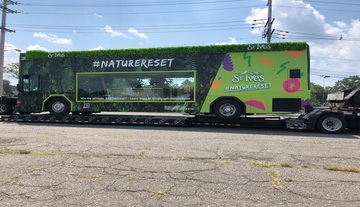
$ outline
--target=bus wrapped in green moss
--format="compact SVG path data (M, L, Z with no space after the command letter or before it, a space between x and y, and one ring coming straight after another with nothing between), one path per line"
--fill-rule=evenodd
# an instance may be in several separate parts
M219 118L226 121L230 121L247 114L264 114L297 112L310 104L309 75L309 46L305 43L282 43L235 45L221 45L161 48L55 52L35 51L28 51L20 55L19 81L16 111L21 114L36 113L48 111L53 115L63 116L70 113L77 114L89 114L102 111L125 112L177 112L195 114L214 114Z

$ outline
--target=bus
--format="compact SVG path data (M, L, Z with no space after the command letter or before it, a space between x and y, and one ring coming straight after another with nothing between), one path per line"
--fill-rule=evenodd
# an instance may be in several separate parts
M243 115L257 114L291 113L301 111L305 106L310 104L309 55L309 46L304 42L272 43L173 47L153 48L54 52L36 51L30 51L20 54L19 79L16 112L23 114L49 112L53 115L64 116L70 113L84 115L101 112L175 112L193 114L212 114L224 121L234 120Z

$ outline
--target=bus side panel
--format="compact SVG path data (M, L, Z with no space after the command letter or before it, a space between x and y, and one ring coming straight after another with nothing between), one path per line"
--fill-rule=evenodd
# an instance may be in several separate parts
M36 103L32 101L34 93L23 92L24 102L21 106L28 112L40 112L42 102L51 96L58 95L64 95L70 99L73 111L94 112L104 111L145 112L199 112L207 95L213 79L217 73L224 54L200 54L198 55L176 55L125 57L103 58L62 58L35 60L23 60L20 68L21 76L29 76L36 75L41 78L41 86ZM35 105L37 109L33 109Z
M308 53L306 49L299 51L262 51L235 53L229 53L224 56L222 63L216 76L212 82L212 85L202 108L200 112L207 113L211 111L211 104L220 97L234 97L243 102L246 106L246 113L281 113L296 112L304 108L305 103L309 103L310 99L310 92L308 88L309 79L308 62Z

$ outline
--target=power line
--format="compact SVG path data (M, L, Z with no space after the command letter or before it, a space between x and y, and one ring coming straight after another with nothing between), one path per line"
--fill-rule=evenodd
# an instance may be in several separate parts
M32 3L27 5L27 6L38 7L72 7L70 8L77 7L93 7L97 8L102 7L137 7L158 6L165 6L184 5L205 4L213 4L224 3L233 2L246 1L244 0L217 0L213 1L206 0L202 1L184 1L162 2L152 2L130 3L102 3L104 2L92 4L88 3L81 4L83 3L54 3L56 4L50 3Z
M123 25L111 26L114 28L126 28L130 27L149 28L156 28L177 27L191 26L212 25L223 25L228 26L237 25L241 23L243 25L248 25L247 21L243 21L239 20L241 21L231 21L211 22L194 23L178 24L172 24L152 25ZM73 28L95 28L104 27L102 26L97 25L87 26L81 26L73 25L63 26L47 25L33 24L35 25L23 24L8 24L14 26L26 27L47 28L57 28L61 29L68 28L74 29ZM259 21L257 20L252 20L255 21Z
M360 11L360 10L354 10L338 9L332 9L326 8L316 7L316 10L330 11L341 12L351 12L356 13L354 12L359 13ZM302 7L297 7L289 5L273 5L273 7L288 8L300 9L304 9L304 10L308 8Z
M150 25L120 25L110 26L114 30L127 30L134 27L143 32L152 33L184 32L210 31L211 31L248 29L249 29L249 24L245 21L223 21L219 22L208 22L198 23L176 24ZM91 26L85 26L65 25L61 26L49 25L40 25L18 24L10 24L12 27L17 28L18 31L31 32L39 32L39 30L43 32L73 33L75 31L78 33L90 33L103 32L105 26L99 26L95 25ZM252 20L255 22L260 20Z
M297 32L280 30L276 30L276 38L285 39L302 39L323 40L342 41L360 41L360 37L345 36L341 35L337 36L324 35L320 34L310 33Z
M224 10L233 10L240 9L258 7L262 5L255 5L253 6L232 7L220 8L205 9L187 10L177 10L157 11L152 11L132 12L110 12L112 13L104 12L97 12L96 14L103 16L127 15L131 15L156 14L177 13L181 13L200 12L217 11ZM85 16L89 15L93 16L95 14L93 13L82 13L76 12L72 13L58 12L23 12L30 15L66 15Z
M250 28L246 27L232 27L234 28L226 29L222 28L218 29L200 29L182 30L175 30L157 31L147 31L146 33L150 34L159 33L173 33L192 32L203 32L214 31L218 31L223 30L221 31L230 30L247 30ZM89 31L74 31L48 30L43 30L40 32L51 32L62 33L83 34L91 34L98 33L100 34L105 32L103 31L101 31L100 29L96 31L93 30ZM31 33L35 32L39 32L40 31L22 29L18 29L17 31L26 32L31 32Z
M306 2L312 2L316 3L331 4L341 5L354 6L360 6L360 4L352 3L345 3L344 1L338 2L338 1L336 2L328 1L312 0L306 0Z

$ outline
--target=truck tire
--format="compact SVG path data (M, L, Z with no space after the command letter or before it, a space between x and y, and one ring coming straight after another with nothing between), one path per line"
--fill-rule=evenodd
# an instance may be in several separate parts
M51 115L64 116L69 114L70 113L70 109L69 104L68 102L61 98L54 98L56 99L52 99L48 104L48 109Z
M0 115L9 115L13 113L13 107L8 103L4 102L0 102Z
M232 121L236 119L238 119L242 112L242 108L240 103L239 102L232 99L224 99L215 103L213 111L217 118L218 118L224 121Z
M327 114L323 116L319 118L319 119L317 122L317 128L320 132L327 133L340 133L344 131L346 127L346 120L342 117L336 114Z

